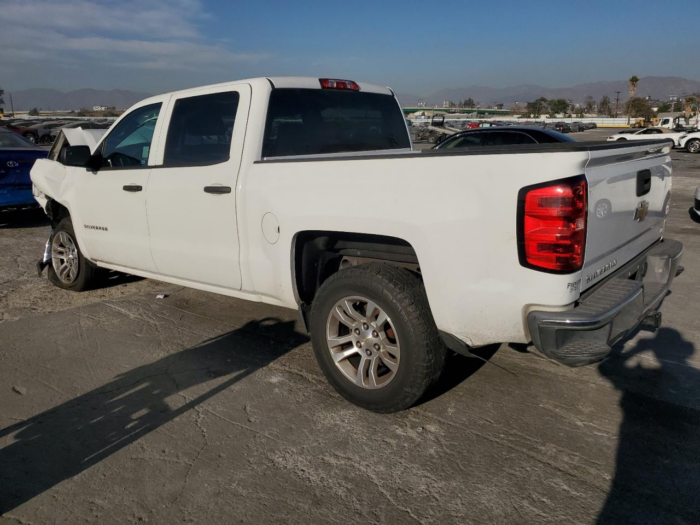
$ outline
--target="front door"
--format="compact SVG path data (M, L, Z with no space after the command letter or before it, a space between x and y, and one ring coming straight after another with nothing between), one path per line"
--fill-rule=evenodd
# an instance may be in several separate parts
M157 271L150 253L148 225L146 214L146 192L150 170L148 163L154 131L160 113L161 102L136 108L123 118L105 138L97 151L101 153L101 166L95 170L68 166L66 176L79 178L76 185L76 210L72 211L76 233L85 253L94 261L136 270Z
M236 218L236 186L250 101L250 85L241 85L234 87L207 89L174 97L170 104L167 130L162 133L164 145L161 165L155 165L151 171L147 196L147 207L152 255L159 272L164 275L199 283L232 289L241 289L241 276L239 258L239 243Z

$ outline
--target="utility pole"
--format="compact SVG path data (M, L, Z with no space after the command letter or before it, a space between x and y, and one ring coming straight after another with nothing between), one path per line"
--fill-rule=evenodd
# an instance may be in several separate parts
M615 113L615 117L616 119L618 115L619 97L620 91L616 91L616 98Z

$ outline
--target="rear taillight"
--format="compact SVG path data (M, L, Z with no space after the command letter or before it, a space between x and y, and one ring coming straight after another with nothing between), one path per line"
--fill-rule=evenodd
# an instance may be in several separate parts
M583 265L586 234L586 219L587 207L586 202L587 188L585 178L581 176L573 178L524 188L519 193L518 239L520 261L523 266L559 273L570 273L580 270Z
M355 82L350 80L328 79L319 79L322 88L327 89L351 90L355 91L359 91L360 89L359 85Z

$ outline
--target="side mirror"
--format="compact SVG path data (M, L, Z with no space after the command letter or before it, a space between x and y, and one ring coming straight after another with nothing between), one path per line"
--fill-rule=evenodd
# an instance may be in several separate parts
M92 155L89 146L67 146L61 151L59 160L61 164L68 166L83 167L87 167L90 161Z

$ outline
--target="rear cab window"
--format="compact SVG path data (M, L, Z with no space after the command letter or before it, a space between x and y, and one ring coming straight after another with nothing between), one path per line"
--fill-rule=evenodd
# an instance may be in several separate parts
M411 144L403 113L395 98L390 95L352 91L291 88L279 88L271 91L262 150L262 158L401 149L411 149Z

